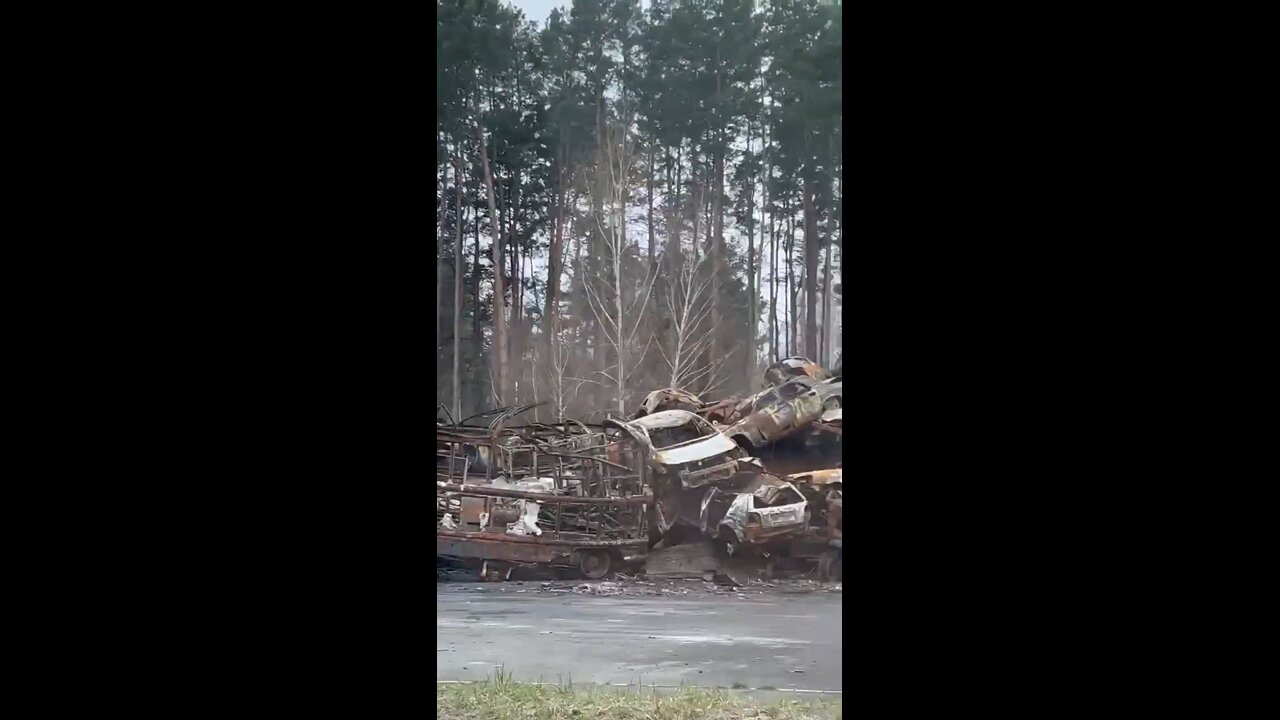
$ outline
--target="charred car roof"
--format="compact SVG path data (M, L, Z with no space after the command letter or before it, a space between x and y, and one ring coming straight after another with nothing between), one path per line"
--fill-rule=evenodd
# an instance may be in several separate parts
M830 373L812 360L799 356L791 356L771 365L765 372L765 382L770 385L778 385L793 377L809 377L820 381L831 377Z
M634 420L654 413L672 409L695 411L702 407L703 403L697 395L677 388L665 388L650 392L640 406L631 416Z

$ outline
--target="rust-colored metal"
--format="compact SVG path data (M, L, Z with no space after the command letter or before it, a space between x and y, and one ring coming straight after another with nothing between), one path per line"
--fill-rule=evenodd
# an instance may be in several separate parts
M816 391L810 390L787 401L759 409L723 432L726 436L742 444L742 439L750 443L749 447L762 448L787 437L814 422L822 414L822 402Z
M697 395L678 388L665 388L650 392L640 406L631 416L632 420L661 411L676 409L690 411L697 411L702 407L703 403Z
M742 398L728 398L716 402L703 408L698 413L713 423L728 425L741 419L742 413L738 406L742 403Z
M744 527L742 543L747 544L758 545L784 538L789 538L806 530L803 524L773 528L766 528L757 523L749 523Z
M766 370L764 375L766 384L770 386L781 385L791 378L802 376L818 381L825 380L832 377L831 373L810 359L798 356L793 356L782 360L772 365Z
M839 408L842 401L842 380L816 381L808 377L793 377L777 387L768 389L740 403L736 409L747 414L724 431L725 435L741 445L757 449L773 444L811 426L827 413ZM822 430L839 436L842 432L837 426L823 425Z
M545 504L570 503L576 504L603 505L613 504L642 505L650 501L646 496L615 497L589 497L565 496L475 485L460 485L437 481L438 497L463 496L470 494L477 496L529 500Z
M787 476L787 480L798 486L805 485L829 485L833 483L842 483L842 468L830 468L794 473Z
M437 556L458 560L587 568L594 572L608 572L611 558L630 562L644 557L648 546L648 507L654 500L645 493L646 468L624 440L583 423L508 425L509 419L530 406L497 411L487 426L437 423Z
M463 559L500 561L521 564L543 564L566 567L576 565L575 554L582 551L597 549L617 550L626 558L647 552L647 539L601 540L585 540L547 538L532 536L512 536L496 534L461 533L440 528L437 532L437 555Z

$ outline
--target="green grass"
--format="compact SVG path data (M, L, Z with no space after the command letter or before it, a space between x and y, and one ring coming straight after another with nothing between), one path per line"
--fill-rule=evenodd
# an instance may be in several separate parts
M666 691L651 689L615 688L576 689L571 686L560 686L517 683L500 673L494 679L472 684L437 684L437 716L443 720L539 720L557 718L580 720L736 720L743 718L762 720L828 720L842 717L841 701L837 699L791 699L768 701L722 690L693 688Z

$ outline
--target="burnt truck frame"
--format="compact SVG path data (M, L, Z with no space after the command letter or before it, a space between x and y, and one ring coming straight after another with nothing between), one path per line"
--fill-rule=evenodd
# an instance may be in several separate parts
M458 500L464 521L471 515L483 518L490 517L509 500L537 503L538 525L550 524L541 534L514 535L483 523L464 522L453 528L437 527L437 556L462 560L479 560L489 565L500 564L502 569L525 564L577 569L587 579L599 579L620 566L643 560L648 551L647 505L652 501L644 496L617 498L598 498L552 495L477 485L458 485L437 481L437 499Z
M654 501L645 491L647 468L630 457L621 438L612 438L600 427L573 422L556 425L535 424L513 427L504 425L510 414L486 427L437 424L437 485L436 514L437 560L479 562L483 577L492 570L509 575L512 567L537 565L577 569L586 578L597 579L623 565L644 560L649 546L648 507Z

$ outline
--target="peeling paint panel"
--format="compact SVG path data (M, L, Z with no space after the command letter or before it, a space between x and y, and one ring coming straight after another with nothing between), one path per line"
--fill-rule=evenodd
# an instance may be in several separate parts
M678 427L692 422L691 418L698 418L693 413L683 410L666 410L639 418L631 423L649 430Z
M658 451L656 455L658 462L664 465L674 465L694 462L702 460L729 452L737 448L733 441L721 434L716 434L688 444Z

